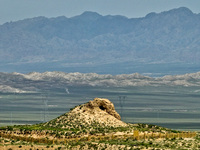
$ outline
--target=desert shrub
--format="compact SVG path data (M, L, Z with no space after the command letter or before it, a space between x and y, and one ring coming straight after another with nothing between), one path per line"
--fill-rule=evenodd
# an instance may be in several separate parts
M176 139L174 136L171 140L171 141L175 141Z
M62 147L58 147L58 150L61 150Z
M169 147L171 145L169 143L165 143L164 145L165 147Z
M13 131L13 126L7 126L7 130L12 131Z
M5 143L10 142L8 140L4 140Z

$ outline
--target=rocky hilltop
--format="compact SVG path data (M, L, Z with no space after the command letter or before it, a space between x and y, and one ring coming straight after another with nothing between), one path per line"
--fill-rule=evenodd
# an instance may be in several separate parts
M64 128L70 128L72 127L80 129L84 129L86 128L91 130L95 127L102 127L100 128L107 127L124 127L128 126L127 124L121 121L121 117L120 116L115 110L113 103L107 99L97 98L96 97L93 101L89 101L88 103L77 106L69 112L64 114L59 117L44 124L44 126Z
M115 110L114 104L110 101L108 99L100 98L95 98L95 99L88 102L84 104L79 105L75 107L68 112L54 119L47 122L33 125L18 125L20 126L9 127L9 131L12 127L12 131L14 131L17 136L22 136L25 134L29 134L29 137L36 138L44 138L48 137L48 139L52 140L55 138L78 138L87 136L92 135L102 135L110 133L114 133L123 131L124 133L133 131L134 125L132 124L128 124L122 121L120 116Z

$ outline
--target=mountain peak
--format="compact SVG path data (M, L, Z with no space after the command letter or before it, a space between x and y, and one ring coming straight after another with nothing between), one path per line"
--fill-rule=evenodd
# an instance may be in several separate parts
M179 15L184 16L182 15L187 16L191 16L193 13L191 10L185 7L179 7L181 8L176 8L166 12L164 13L170 13Z
M179 7L181 8L170 9L172 10L162 12L158 14L165 15L170 15L168 14L173 15L183 16L181 17L185 16L189 16L193 15L193 12L189 9L185 7ZM157 15L157 13L153 12L152 12L148 14L144 17L147 18L151 18Z
M90 11L86 11L81 14L81 15L73 17L73 18L78 19L89 20L90 21L98 19L99 17L103 17L101 15L95 12Z
M98 16L96 17L102 16L96 12L88 11L86 11L82 13L81 16Z
M189 8L185 7L181 7L173 9L176 10L189 13L193 13Z

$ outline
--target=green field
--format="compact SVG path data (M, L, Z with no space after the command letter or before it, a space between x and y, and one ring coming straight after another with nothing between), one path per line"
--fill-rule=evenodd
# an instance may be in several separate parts
M199 87L152 87L145 86L141 87L118 88L102 87L69 87L70 94L66 93L65 89L54 89L47 91L41 91L37 93L26 94L10 93L11 94L0 93L0 126L8 125L21 124L30 124L39 123L50 120L68 111L75 106L89 101L96 97L107 98L113 102L117 111L121 116L123 121L133 123L145 123L161 125L167 127L175 129L188 130L200 130L200 92Z

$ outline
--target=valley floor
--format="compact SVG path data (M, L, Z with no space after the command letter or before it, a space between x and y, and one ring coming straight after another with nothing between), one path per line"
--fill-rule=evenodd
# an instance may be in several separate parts
M24 141L9 139L1 137L0 138L0 149L3 150L18 150L16 149L25 150L66 150L85 150L89 149L100 150L119 150L117 149L126 150L178 150L195 150L200 149L200 141L199 134L197 134L197 136L193 138L167 138L151 139L133 140L132 138L120 139L104 139L97 141L98 140L84 141L70 141L69 143L63 144L47 144L33 143Z

